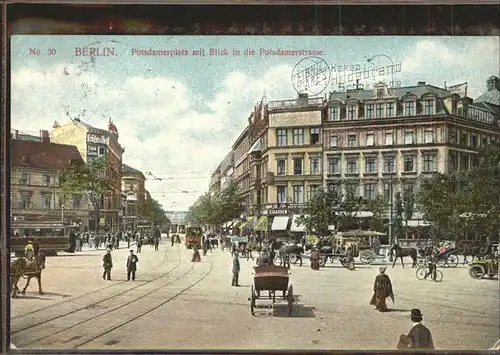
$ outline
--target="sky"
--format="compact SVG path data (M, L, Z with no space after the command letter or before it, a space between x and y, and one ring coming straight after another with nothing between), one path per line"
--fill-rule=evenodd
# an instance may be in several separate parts
M380 77L369 79L380 81L400 81L402 86L414 86L419 80L438 86L468 83L468 96L475 98L484 91L486 79L492 75L499 75L499 37L427 37L247 36L13 36L11 40L11 128L37 135L40 129L50 130L54 122L68 123L71 117L79 116L82 121L99 128L107 129L108 118L112 119L119 131L119 141L126 149L122 159L124 163L142 171L147 176L146 187L165 210L186 211L199 196L208 190L210 175L230 150L233 143L248 123L248 116L264 95L268 101L297 98L297 93L292 82L294 67L308 62L308 54L291 56L261 55L261 50L312 50L329 66L358 64L362 67L368 65L367 59L372 58L371 64L382 67L401 62L401 71L389 77ZM80 47L114 48L114 55L92 57L75 55ZM133 55L140 50L186 50L189 55ZM229 51L229 55L209 56L210 48ZM325 89L318 95L322 96L335 89L330 85L316 90ZM193 55L193 51L205 49L205 56ZM244 55L247 49L256 50L254 55ZM235 49L240 51L240 55L232 55Z

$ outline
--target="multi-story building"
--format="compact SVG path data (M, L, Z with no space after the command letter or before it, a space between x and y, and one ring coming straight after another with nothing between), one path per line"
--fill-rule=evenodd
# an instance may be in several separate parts
M245 211L249 214L251 205L250 188L250 177L248 153L249 150L248 125L236 140L232 147L234 154L234 181L238 186L241 194L244 199Z
M219 166L220 171L221 187L221 191L222 191L228 187L234 180L234 152L231 150L225 157L222 161Z
M59 180L60 172L74 164L84 164L82 157L77 148L69 145L51 143L47 130L43 132L42 141L12 139L11 144L11 212L13 220L36 221L63 221L70 224L76 224L85 229L88 225L89 209L87 199L82 195L75 195L68 197L64 200L60 194Z
M221 191L221 173L220 164L211 175L210 181L209 192L211 196L218 196Z
M123 210L123 224L126 229L131 229L135 230L143 218L145 205L145 177L142 172L123 163L122 168L122 193L124 198L122 202Z
M106 179L108 190L102 195L100 210L100 220L96 222L96 215L92 206L90 217L90 229L96 228L96 223L109 230L116 230L121 227L119 213L122 209L121 197L122 157L124 149L118 141L118 131L111 121L107 130L99 129L78 121L62 125L55 123L51 134L51 138L53 142L75 145L86 163L96 157L104 156L108 165L106 173Z
M477 164L477 152L479 148L500 138L500 131L498 121L498 105L495 118L495 106L486 102L493 94L482 95L475 105L470 98L420 81L416 86L399 88L389 88L383 83L376 85L373 90L353 90L331 93L327 106L326 120L323 124L324 170L325 185L339 185L345 191L346 186L351 186L359 196L369 199L373 199L380 194L389 200L391 189L394 193L407 188L415 191L421 178L438 172L445 173L460 170L469 170ZM498 78L489 78L488 87L492 90L498 83Z

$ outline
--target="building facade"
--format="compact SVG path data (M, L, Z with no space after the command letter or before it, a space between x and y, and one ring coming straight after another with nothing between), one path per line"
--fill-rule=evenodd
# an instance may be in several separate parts
M123 209L122 213L123 219L123 225L125 229L129 229L136 230L138 225L142 224L142 220L144 219L145 205L145 177L142 172L123 163L122 170L122 205Z
M499 138L498 118L473 105L472 99L420 81L416 86L391 89L382 83L375 86L373 90L352 90L345 92L331 94L327 106L326 120L323 124L324 131L323 135L324 185L337 185L344 191L349 187L355 190L356 194L367 199L375 199L378 195L390 199L390 190L394 193L409 189L415 192L422 178L433 174L473 169L478 162L477 152L481 147Z
M211 196L216 196L220 194L221 190L221 173L220 164L211 175L210 180L209 192Z
M116 230L121 228L121 218L118 213L122 210L121 194L122 178L122 156L125 150L118 141L119 136L115 126L110 121L108 130L99 129L77 121L63 125L55 124L51 133L51 141L59 143L75 145L87 164L91 159L104 156L108 164L105 178L107 183L107 190L102 197L101 201L99 222L96 219L96 215L92 205L90 215L90 228L94 229L97 223L103 228L110 230Z
M231 149L222 161L219 166L220 172L220 182L221 188L220 186L221 191L222 191L228 187L234 180L234 153Z
M89 211L88 202L83 195L74 195L64 200L60 194L59 179L61 172L73 164L84 164L83 158L75 146L51 143L47 131L43 131L45 134L42 141L12 139L11 144L11 213L13 220L26 221L61 221L73 225L77 225L84 229L88 228L89 218Z
M234 181L238 186L241 194L244 199L245 210L248 214L251 204L250 189L250 176L249 161L248 157L249 145L248 128L247 126L236 140L232 147L234 154Z

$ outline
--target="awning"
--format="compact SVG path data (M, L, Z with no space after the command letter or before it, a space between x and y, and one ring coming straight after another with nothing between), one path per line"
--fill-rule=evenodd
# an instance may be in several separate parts
M238 228L241 224L243 222L239 221L236 221L232 226L232 228Z
M260 139L258 139L252 146L248 152L249 154L254 152L258 152L262 151L262 140Z
M272 231L276 231L287 230L287 229L289 218L288 216L275 216L272 223L271 229Z
M422 220L408 220L407 225L409 227L417 227L422 226L420 227L426 226L430 226L431 224L432 223Z
M248 237L238 236L231 236L231 242L233 243L237 242L242 243L248 243Z
M267 229L267 225L268 219L267 221L267 216L261 216L258 220L254 228L254 230L259 231L266 231Z
M292 222L291 221L290 231L293 232L306 232L306 227L302 224L298 224L298 217L299 219L300 215L293 215Z
M251 227L253 224L255 218L254 216L250 216L247 220L240 225L240 230L242 230L246 228L251 228Z

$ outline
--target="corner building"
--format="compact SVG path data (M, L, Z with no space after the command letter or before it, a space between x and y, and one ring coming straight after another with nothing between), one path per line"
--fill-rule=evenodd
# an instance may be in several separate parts
M399 88L388 88L383 82L376 85L373 90L353 90L331 93L327 105L326 120L323 125L324 129L323 138L324 177L325 185L338 185L344 192L348 185L355 189L357 195L372 200L379 194L389 200L392 183L393 193L407 189L416 191L421 179L436 173L446 173L473 169L478 163L477 153L480 148L499 139L500 135L498 109L498 77L488 79L487 92L496 92L496 105L494 93L482 95L474 104L472 99L464 95L421 82L415 86Z

